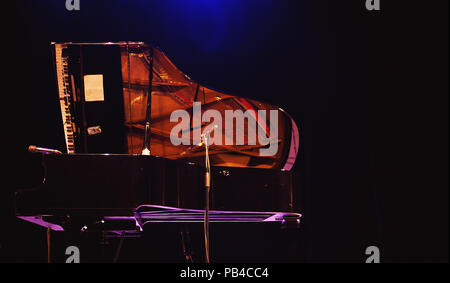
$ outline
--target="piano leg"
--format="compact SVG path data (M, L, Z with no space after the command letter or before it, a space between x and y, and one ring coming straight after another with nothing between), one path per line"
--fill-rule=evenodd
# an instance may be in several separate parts
M51 261L51 228L49 227L47 227L46 235L47 247L47 262L50 263Z
M192 255L191 250L191 242L189 229L187 225L185 224L181 224L180 227L181 243L182 241L183 254L185 258L186 263L193 263Z
M126 232L124 230L121 234L120 240L117 248L116 251L113 262L116 263L117 263L120 253L125 237Z

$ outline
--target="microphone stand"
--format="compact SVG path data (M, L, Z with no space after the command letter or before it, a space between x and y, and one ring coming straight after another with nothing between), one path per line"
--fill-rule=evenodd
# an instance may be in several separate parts
M205 176L205 199L204 222L204 229L205 251L205 257L206 263L210 263L209 250L209 219L210 197L210 192L211 176L211 172L209 156L208 147L208 137L209 133L207 133L202 137L204 138L205 150L205 163L206 167Z
M151 129L150 125L151 115L151 102L153 74L153 67L154 59L153 48L152 46L150 47L149 64L150 64L149 69L149 85L147 98L146 115L145 121L144 142L143 144L142 155L150 155L150 139Z

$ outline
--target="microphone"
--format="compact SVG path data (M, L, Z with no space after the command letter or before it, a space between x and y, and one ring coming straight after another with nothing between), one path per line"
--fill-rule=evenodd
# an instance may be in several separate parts
M218 128L218 125L216 124L210 129L206 131L202 134L201 135L201 142L188 148L188 149L180 154L182 156L188 153L188 152L192 152L197 150L205 146L205 139L213 130Z
M209 135L212 131L218 128L218 125L216 124L208 130L201 134L201 142L198 144L192 147L191 148L191 149L195 149L201 147L205 145L205 141Z
M34 153L52 154L62 154L62 152L58 150L45 148L39 147L38 147L35 145L31 145L28 147L28 151Z
M206 131L201 135L202 139L203 140L208 137L210 133L214 130L218 128L218 125L216 124L208 130ZM202 141L201 144L204 144L204 141Z
M210 129L204 132L201 136L205 136L208 135L214 130L218 128L218 125L217 124L213 124L215 125Z

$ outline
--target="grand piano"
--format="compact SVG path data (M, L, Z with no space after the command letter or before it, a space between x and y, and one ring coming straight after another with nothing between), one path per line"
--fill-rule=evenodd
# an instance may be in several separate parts
M102 43L51 43L53 55L66 149L60 151L31 147L32 151L42 152L43 181L33 189L16 191L14 202L17 217L55 231L82 230L96 223L102 223L111 234L139 234L148 223L167 222L187 223L204 222L230 222L249 223L260 222L299 223L301 215L295 202L292 170L299 148L299 133L295 121L284 110L270 104L221 92L197 83L177 68L159 48L142 42ZM205 194L205 175L210 190L210 194Z

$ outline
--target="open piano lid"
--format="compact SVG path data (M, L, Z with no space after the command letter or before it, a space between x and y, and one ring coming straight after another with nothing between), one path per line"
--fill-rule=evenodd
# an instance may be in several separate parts
M56 67L60 102L68 153L117 153L140 154L143 147L150 76L152 78L151 86L150 155L187 161L199 164L204 164L204 147L198 145L201 133L213 125L218 125L217 129L212 130L211 137L216 142L210 146L211 165L221 166L278 169L291 170L296 158L299 144L299 132L294 120L284 111L277 106L220 92L197 83L177 68L159 48L140 42L120 42L116 43L52 43ZM242 124L236 121L226 124L227 113L232 114L244 114L246 119L241 116ZM206 113L215 115L207 122L202 122L202 116ZM180 110L188 114L188 121L179 118ZM173 137L177 137L183 144L175 145L171 139L171 132ZM238 144L239 139L243 139L243 144ZM275 117L270 115L271 111L276 113ZM152 76L150 73L151 64L153 68Z

